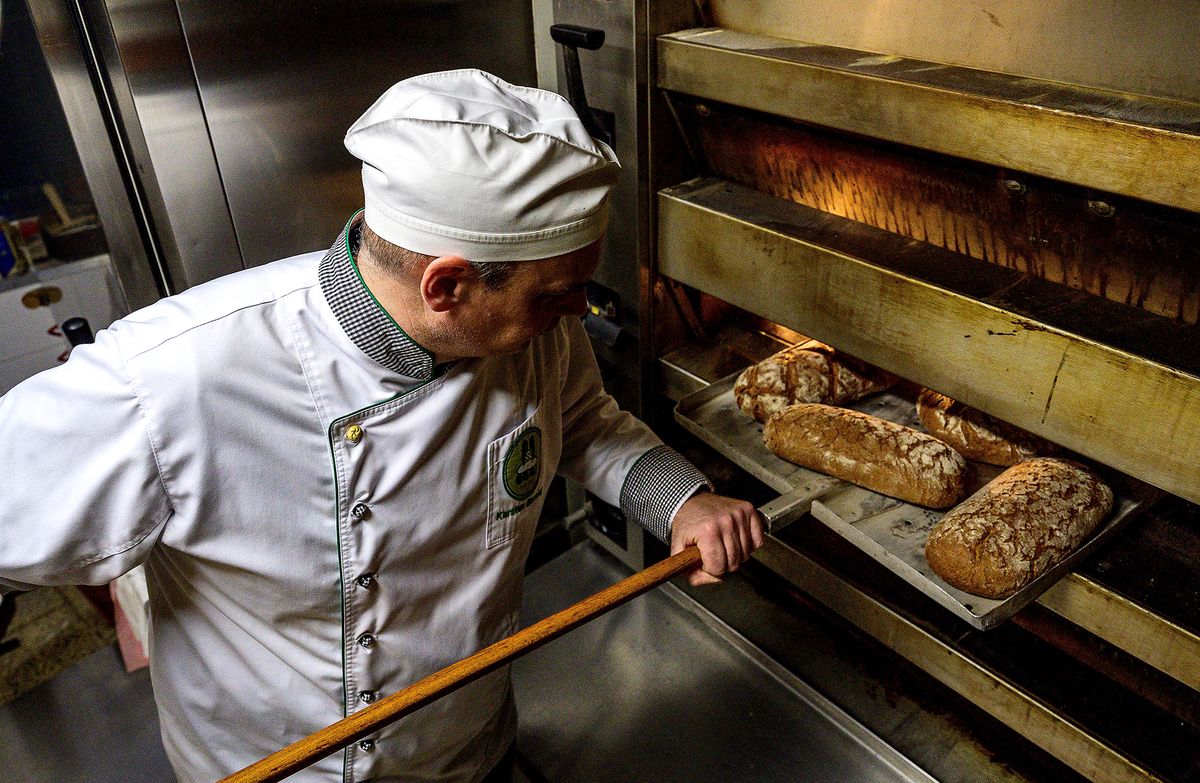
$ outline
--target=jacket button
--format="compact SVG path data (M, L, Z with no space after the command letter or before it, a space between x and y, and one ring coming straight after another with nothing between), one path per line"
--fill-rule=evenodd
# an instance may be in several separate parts
M367 704L373 703L378 698L378 692L376 691L367 690L367 691L360 691L359 699L362 703Z
M364 633L357 638L357 642L362 648L371 648L376 641L374 636L370 633Z
M351 513L354 518L360 520L368 518L371 513L370 507L366 504L359 501L352 506Z
M344 436L346 441L355 444L361 440L364 434L364 430L361 426L354 424L346 428Z
M359 748L365 752L370 752L374 750L375 746L374 740L369 739L365 739L358 742Z
M355 580L357 585L365 589L369 589L374 585L376 578L373 573L364 573Z

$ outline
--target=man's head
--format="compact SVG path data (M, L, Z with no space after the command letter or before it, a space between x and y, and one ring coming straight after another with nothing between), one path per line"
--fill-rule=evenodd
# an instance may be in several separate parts
M437 333L412 336L455 346L439 356L478 356L518 349L567 314L584 312L583 285L595 268L608 213L608 196L620 168L611 149L591 137L568 102L556 94L510 84L478 70L459 70L415 76L390 88L347 132L346 147L363 161L365 248L375 271L389 276L392 293L405 299L404 307L422 306L425 325Z
M363 235L363 243L371 260L380 272L397 277L403 277L415 274L419 275L435 257L415 252L391 243L379 236L364 222L362 229ZM471 261L470 265L478 279L492 289L501 289L511 276L517 262L495 262L483 263Z
M600 259L600 241L555 257L530 261L475 263L453 254L436 257L415 253L388 243L366 226L359 258L361 272L376 295L409 333L441 361L522 351L532 339L553 329L564 316L581 316L586 310L585 285L595 271Z

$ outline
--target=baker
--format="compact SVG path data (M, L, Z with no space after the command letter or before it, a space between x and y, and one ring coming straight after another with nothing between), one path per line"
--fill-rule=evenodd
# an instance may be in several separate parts
M149 582L152 674L166 752L183 783L216 780L516 631L525 559L550 481L556 473L576 480L671 544L672 552L695 543L703 555L702 583L738 567L762 541L761 523L751 504L714 494L702 474L606 395L579 316L585 312L584 286L597 267L618 162L610 148L590 137L565 99L472 69L415 76L393 86L349 129L345 146L362 161L365 209L351 218L331 248L233 274L160 301L115 323L60 367L34 377L0 398L0 457L7 479L0 501L0 582L7 590L57 583L105 583L143 562ZM299 781L472 781L502 779L516 727L508 669L493 673L297 774Z

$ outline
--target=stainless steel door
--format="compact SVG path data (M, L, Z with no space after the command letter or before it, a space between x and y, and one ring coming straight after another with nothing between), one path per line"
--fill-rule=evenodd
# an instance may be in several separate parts
M291 253L325 247L362 199L358 164L341 145L345 130L390 84L418 73L460 67L480 67L515 83L532 84L534 77L529 4L520 0L404 0L378 0L360 3L224 2L181 0L178 7L212 144L245 265L260 264Z
M238 269L326 246L361 201L358 163L341 145L345 130L390 84L419 72L477 66L516 83L535 83L530 5L524 0L374 0L349 5L322 0L300 4L277 0L253 3L207 0L30 0L36 19L74 17L101 89L97 102L110 107L110 134L128 150L132 209L145 211L153 244L163 257L172 292ZM77 141L82 157L97 140Z

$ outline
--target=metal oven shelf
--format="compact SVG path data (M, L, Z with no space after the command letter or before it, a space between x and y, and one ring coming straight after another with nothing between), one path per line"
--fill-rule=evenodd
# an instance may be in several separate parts
M663 274L765 318L839 347L851 354L1036 433L1099 462L1192 501L1200 497L1200 362L1193 347L1200 341L1200 329L1062 287L716 179L701 178L659 192L658 271Z
M890 141L1035 174L1193 211L1200 209L1200 104L1075 86L1055 82L715 28L678 31L658 38L658 87Z

